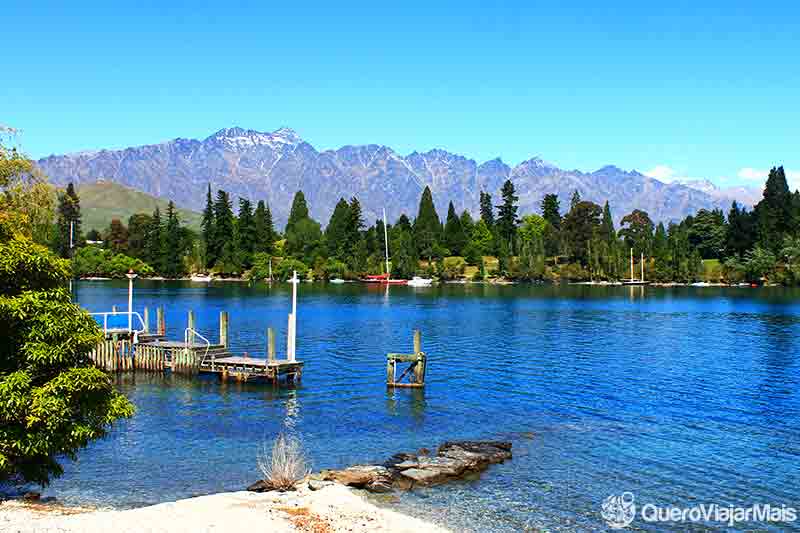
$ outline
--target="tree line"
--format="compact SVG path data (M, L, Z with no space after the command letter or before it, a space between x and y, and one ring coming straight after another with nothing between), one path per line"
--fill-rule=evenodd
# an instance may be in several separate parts
M544 195L538 213L520 214L516 189L509 179L503 185L496 205L490 192L480 191L477 220L466 209L459 214L450 201L444 219L440 218L429 187L423 189L415 218L403 214L386 228L391 254L391 275L400 279L422 274L446 279L462 277L471 265L475 278L500 277L517 280L617 280L629 277L631 251L636 264L634 276L638 278L642 255L647 279L660 282L691 282L706 279L740 282L768 281L787 284L800 282L800 193L790 191L782 166L770 170L762 199L751 211L734 201L729 211L702 209L678 222L655 223L645 211L636 209L622 217L620 227L616 229L609 202L602 206L582 198L576 190L565 210L556 194ZM89 232L88 241L102 240L103 248L69 248L69 221L73 222L73 241L81 242L79 198L71 184L59 195L54 246L63 257L74 256L75 271L83 275L99 274L122 275L129 267L146 274L175 278L191 272L212 272L224 275L248 274L257 280L268 276L275 257L273 276L281 278L296 270L305 275L311 270L316 278L354 277L385 272L383 220L366 225L358 197L339 200L325 226L311 217L303 191L296 192L283 234L276 230L269 204L260 199L254 208L251 200L239 197L236 213L229 193L220 189L214 195L209 185L199 234L183 226L172 201L163 215L156 209L152 214L136 213L126 224L114 219L103 233Z

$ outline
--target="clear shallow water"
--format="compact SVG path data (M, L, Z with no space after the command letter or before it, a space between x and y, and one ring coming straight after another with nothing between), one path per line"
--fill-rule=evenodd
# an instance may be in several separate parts
M779 289L754 289L529 286L495 287L479 285L383 289L352 284L326 287L307 284L300 286L298 322L298 357L306 362L303 384L294 390L147 374L120 376L119 386L138 407L136 416L119 424L105 440L92 443L46 492L67 501L129 507L220 491L239 490L257 478L255 459L263 442L286 426L301 434L317 469L382 460L396 452L434 446L447 439L471 438L510 439L514 444L514 460L491 468L478 480L406 494L390 504L448 525L457 530L494 531L606 529L599 506L607 495L631 490L639 503L685 506L707 503L742 505L765 503L800 506L800 398L800 293ZM289 286L200 285L138 282L134 307L165 305L171 338L182 338L188 308L196 312L201 333L215 341L218 311L230 311L232 350L264 354L264 329L271 324L278 329L279 353L284 353ZM386 391L385 352L410 350L412 328L422 329L424 350L430 355L426 390ZM93 312L126 305L126 283L78 283L77 300ZM638 528L657 530L669 528L636 521ZM740 528L765 527L751 523Z

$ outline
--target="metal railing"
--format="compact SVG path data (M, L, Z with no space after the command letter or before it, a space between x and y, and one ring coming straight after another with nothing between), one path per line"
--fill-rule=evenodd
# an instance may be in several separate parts
M118 311L113 311L109 312L103 312L89 313L93 317L102 317L102 325L104 334L126 332L134 335L134 340L137 340L138 334L146 331L144 320L138 312ZM115 317L117 316L124 316L129 318L128 323L121 327L109 327L109 317ZM133 319L135 316L140 326L141 327L133 328Z
M201 358L200 366L202 366L208 354L211 345L210 341L194 329L192 328L186 328L184 334L184 343L188 346L194 346L194 336L199 337L205 343L206 347L205 352ZM214 366L215 355L212 355L212 370Z

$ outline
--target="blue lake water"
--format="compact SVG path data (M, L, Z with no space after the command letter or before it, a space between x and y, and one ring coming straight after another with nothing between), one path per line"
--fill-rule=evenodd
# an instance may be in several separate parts
M292 390L150 374L120 375L119 388L137 405L137 415L118 424L106 439L91 444L45 492L68 502L131 507L219 491L240 490L258 477L256 458L264 442L286 427L302 436L316 469L384 460L392 454L462 438L510 439L514 446L514 459L485 472L478 480L404 494L384 504L429 518L460 531L578 531L607 528L599 512L604 497L630 490L638 502L686 507L702 503L744 506L759 503L800 507L800 293L782 289L754 289L452 285L424 288L300 285L297 352L306 365L302 386ZM279 354L284 352L290 286L138 282L133 307L164 305L171 338L182 338L188 309L196 311L200 333L216 341L219 310L230 312L232 351L263 355L267 325L278 328ZM413 328L422 330L423 348L430 356L425 390L386 390L385 353L410 351ZM77 300L92 312L126 306L126 283L78 283ZM637 528L687 530L686 524L648 524L638 520ZM736 526L743 530L771 526L751 523Z

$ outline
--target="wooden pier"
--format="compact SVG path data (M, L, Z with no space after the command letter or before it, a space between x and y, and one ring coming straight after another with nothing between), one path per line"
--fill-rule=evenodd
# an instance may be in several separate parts
M275 336L272 328L267 329L266 358L232 354L228 347L228 332L229 322L227 312L220 312L219 343L213 344L195 330L195 316L192 311L188 311L187 324L183 341L166 339L166 324L164 309L159 307L157 311L157 325L155 333L149 330L149 310L145 307L142 331L130 331L126 329L104 327L105 339L91 352L90 357L99 368L111 372L138 371L172 372L187 374L216 374L222 381L233 380L245 382L254 381L265 381L277 384L281 381L295 383L300 381L304 363L300 361L275 358Z
M422 388L425 384L425 378L427 363L427 356L421 349L421 334L419 330L415 330L413 340L413 354L387 353L387 386L394 387ZM411 363L398 377L397 372L398 363ZM402 381L407 377L409 381Z

